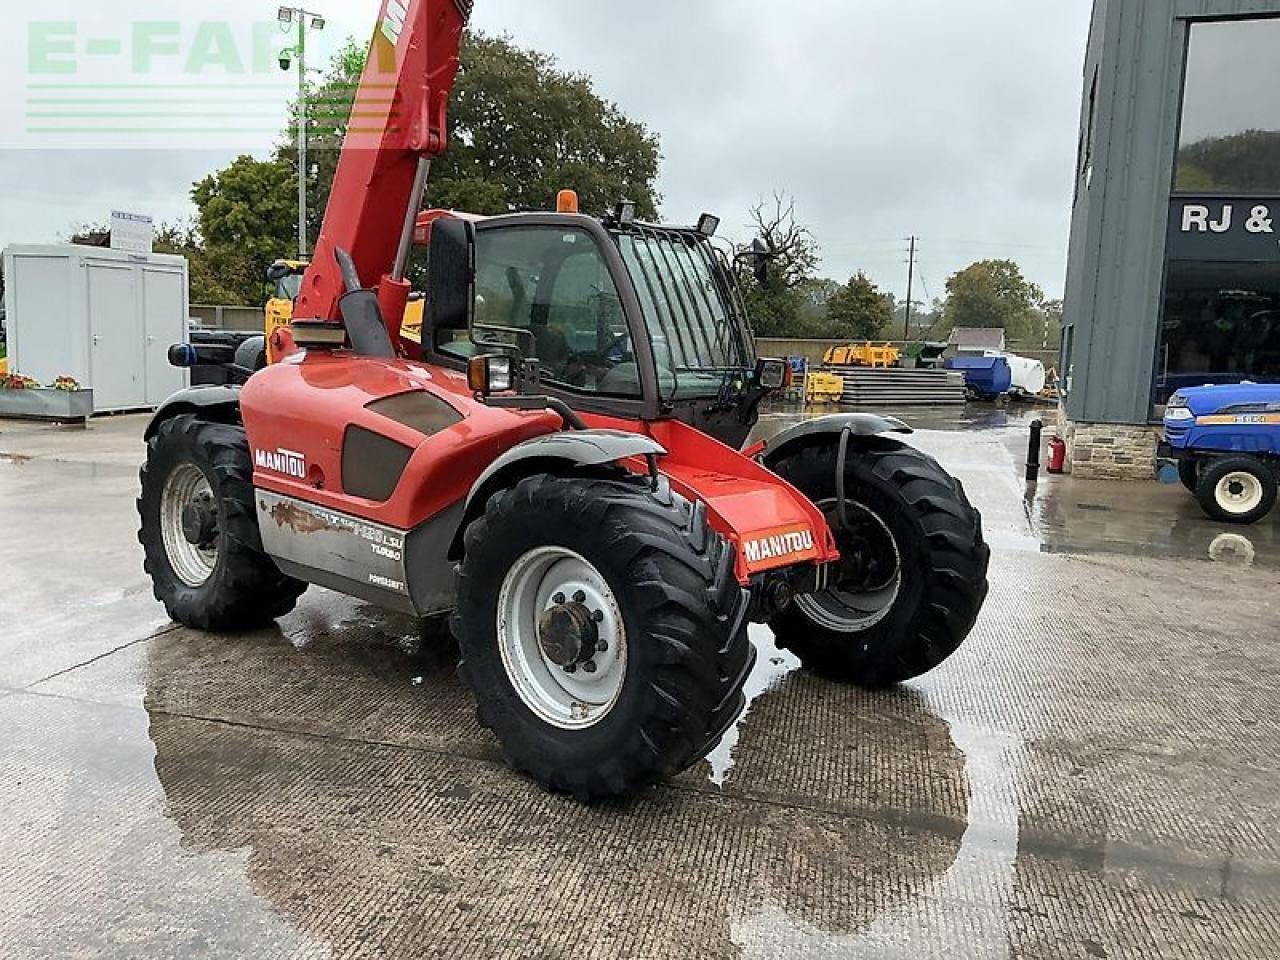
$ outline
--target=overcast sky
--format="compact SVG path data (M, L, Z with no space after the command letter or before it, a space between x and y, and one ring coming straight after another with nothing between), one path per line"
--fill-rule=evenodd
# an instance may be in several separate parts
M825 274L843 280L860 268L901 298L906 289L906 237L919 235L922 295L941 296L947 276L976 259L1011 256L1052 296L1062 294L1089 0L799 0L784 5L764 0L476 0L475 26L555 55L564 67L592 75L598 91L661 135L664 159L660 184L665 217L687 223L705 209L723 215L726 233L744 235L748 207L774 190L788 191L822 246ZM11 133L0 139L0 244L53 241L80 222L105 220L112 208L136 210L166 220L189 215L190 182L247 148L265 155L273 139L265 132L192 150L156 149L109 152L32 145ZM308 4L331 18L322 42L371 31L377 0L314 0ZM28 60L15 37L24 31L6 30L3 88L11 102L0 114L12 132L30 96L30 77L11 75ZM282 113L288 80L277 74L279 88L222 108ZM210 6L242 18L276 6L270 0L230 0ZM110 5L117 23L120 9L148 17L151 0ZM48 16L83 0L56 0L39 15Z

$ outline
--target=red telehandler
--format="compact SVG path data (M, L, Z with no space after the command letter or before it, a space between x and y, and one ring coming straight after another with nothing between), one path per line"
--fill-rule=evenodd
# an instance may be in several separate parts
M603 220L577 214L573 195L562 195L558 212L484 217L420 210L431 159L446 149L446 112L471 3L462 0L385 0L354 112L363 118L344 145L321 236L296 304L294 327L274 333L277 362L221 357L236 383L188 389L168 400L149 425L140 499L141 539L157 597L177 622L214 632L254 628L288 612L310 583L425 618L451 614L467 682L510 763L547 787L588 801L625 794L686 769L712 749L743 709L742 687L754 660L747 623L764 622L809 668L834 678L872 686L892 685L930 670L954 652L972 628L986 594L989 551L962 486L931 459L896 438L911 429L891 418L855 413L806 421L764 444L741 450L765 397L785 384L786 362L758 359L732 266L712 243L713 216L690 228L641 224L625 201ZM402 337L406 264L416 233L430 250L422 343ZM179 366L210 360L185 343L170 353Z

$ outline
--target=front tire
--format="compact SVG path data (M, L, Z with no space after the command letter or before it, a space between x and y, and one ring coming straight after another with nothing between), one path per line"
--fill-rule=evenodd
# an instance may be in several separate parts
M1181 484L1194 495L1197 491L1199 476L1199 462L1193 458L1187 457L1177 461L1178 476Z
M153 592L173 620L187 626L210 631L234 631L259 627L291 611L307 585L282 574L263 550L256 516L249 449L243 428L180 415L162 423L148 443L147 461L141 472L141 494L137 503L141 523L138 537L145 554L144 565L153 582Z
M849 448L845 470L848 528L840 526L836 486L837 446L833 443L805 448L774 465L777 473L809 496L827 516L842 555L832 585L821 594L801 596L771 621L778 645L794 652L806 667L831 678L875 688L898 684L930 671L956 651L972 629L988 591L987 575L990 553L982 534L980 514L969 503L960 484L930 457L893 439L871 438Z
M657 492L639 481L538 475L492 497L483 515L467 529L454 628L463 656L462 674L476 696L481 721L495 732L509 763L552 791L568 793L585 802L629 794L690 767L710 751L746 705L741 689L755 657L746 630L748 598L734 577L734 550L708 527L704 507L690 504L663 484Z
M1251 524L1265 517L1273 508L1277 499L1278 486L1275 474L1266 463L1253 457L1245 456L1229 456L1209 462L1201 472L1195 493L1203 510L1211 519L1236 524Z

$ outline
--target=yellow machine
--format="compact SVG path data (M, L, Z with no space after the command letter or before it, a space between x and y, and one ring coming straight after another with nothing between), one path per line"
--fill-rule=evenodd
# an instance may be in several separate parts
M300 290L304 275L309 265L307 261L281 259L272 264L267 273L268 282L275 284L274 294L265 307L265 318L264 329L267 342L268 363L274 363L276 359L271 344L272 334L277 329L291 324L294 301ZM420 344L424 313L425 299L419 294L413 294L406 308L402 329L402 337Z
M824 356L824 364L831 366L860 366L876 368L887 368L899 365L901 357L899 348L887 343L876 345L869 342L861 345L850 345L831 348Z
M805 385L805 399L808 404L825 404L838 403L842 398L845 386L843 378L835 374L816 370L811 370L807 375Z

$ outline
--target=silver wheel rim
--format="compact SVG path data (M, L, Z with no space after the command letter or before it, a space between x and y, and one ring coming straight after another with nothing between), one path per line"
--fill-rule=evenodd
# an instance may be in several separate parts
M183 583L192 588L199 588L211 577L218 561L217 536L211 546L200 546L189 541L184 531L183 516L185 509L204 500L211 503L213 499L212 489L203 471L193 463L183 461L170 472L161 495L160 510L160 526L164 548L172 570Z
M1220 507L1225 511L1234 515L1243 515L1257 509L1263 501L1264 495L1263 485L1259 479L1252 474L1244 471L1235 471L1224 476L1220 479L1215 490L1215 497Z
M609 715L621 695L626 676L627 648L623 616L614 594L599 571L581 555L562 547L548 546L532 549L514 562L503 581L497 604L497 639L504 669L521 702L543 721L559 729L580 730L595 726ZM566 601L581 603L593 613L600 644L590 661L594 669L576 665L572 671L551 661L539 640L539 621L549 610Z
M861 504L849 502L847 506L848 514L876 524L892 546L894 571L891 581L886 586L872 591L860 592L843 590L833 587L821 593L796 596L794 603L814 624L834 632L851 634L864 632L882 621L892 609L901 591L902 581L901 553L891 530L878 514ZM828 518L833 530L837 530L839 521L836 500L830 499L817 504Z

